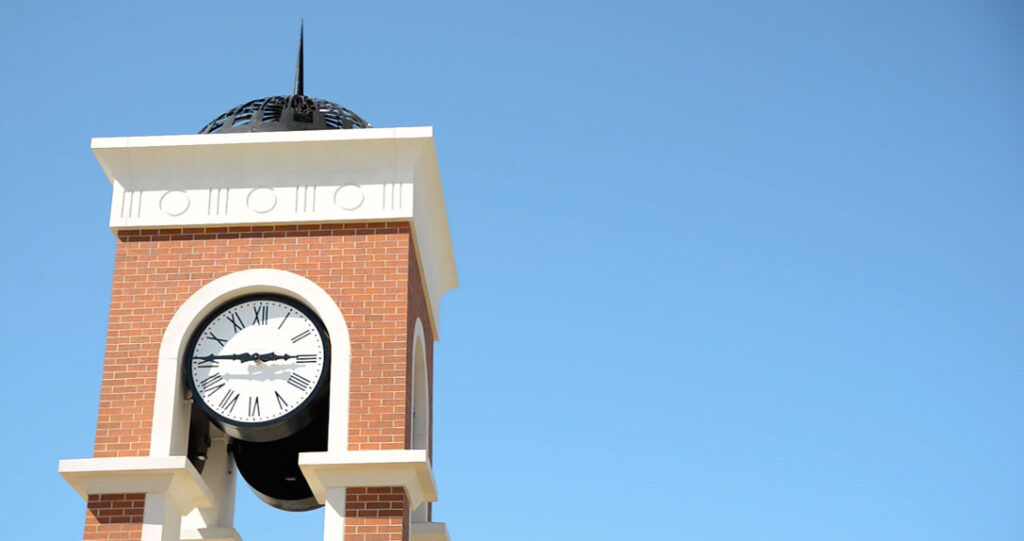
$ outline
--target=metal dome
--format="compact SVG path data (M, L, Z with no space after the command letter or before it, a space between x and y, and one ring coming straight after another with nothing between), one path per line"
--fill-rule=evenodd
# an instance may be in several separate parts
M225 112L206 125L199 133L203 134L220 133L261 132L364 128L371 127L369 123L350 110L331 102L301 95L273 96L250 101Z
M328 101L304 96L303 44L304 24L300 28L300 37L293 94L288 96L274 96L250 101L223 113L200 130L199 134L226 133L292 131L336 129L370 128L370 124L350 110Z

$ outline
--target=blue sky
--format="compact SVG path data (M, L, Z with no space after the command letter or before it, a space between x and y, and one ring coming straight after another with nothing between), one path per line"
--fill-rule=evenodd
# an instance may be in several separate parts
M461 285L442 300L442 340L436 346L435 469L441 496L434 517L447 522L454 541L678 539L709 540L1008 540L1024 538L1024 242L1024 9L1015 2L331 2L6 3L0 29L4 130L0 130L5 190L0 216L9 260L0 269L7 309L0 314L0 335L13 363L3 381L7 503L0 512L10 539L80 538L85 505L56 472L57 460L91 455L115 241L107 227L110 187L89 150L89 137L194 133L218 114L242 102L291 90L298 20L306 20L306 93L350 107L376 126L434 125ZM240 485L236 525L247 541L319 538L323 513L285 514L261 505Z

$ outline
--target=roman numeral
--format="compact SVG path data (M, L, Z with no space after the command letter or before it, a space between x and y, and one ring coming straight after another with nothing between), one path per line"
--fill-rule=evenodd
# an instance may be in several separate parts
M228 314L228 319L232 324L236 333L246 327L241 317L236 312Z
M235 406L238 400L239 396L234 390L228 389L225 396L220 400L219 406L221 409L225 409L229 412L231 412Z
M209 391L211 395L225 385L222 375L218 373L219 374L213 374L200 381L199 385L202 391L205 392ZM210 391L211 387L213 391Z
M258 417L260 414L259 401L259 397L249 397L249 401L248 414L249 417Z
M294 343L296 343L303 339L311 334L311 331L307 330L297 335L290 340Z
M306 391L309 387L312 382L309 380L293 372L288 378L287 383L295 387L301 391Z
M195 366L200 367L215 367L219 365L219 361L215 359L201 359L199 363Z
M215 335L214 335L211 330L205 338L218 342L219 346L223 346L226 344L226 340L220 338Z
M276 390L275 393L275 397L276 397L279 408L279 409L283 409L289 406L288 405L288 404L283 398Z
M268 321L268 317L269 307L266 305L261 306L253 307L254 317L252 325L266 325Z
M317 354L301 354L295 356L298 363L312 363L317 361Z
M278 328L280 330L283 326L285 322L288 318L292 312L290 309L289 311L286 315L281 321Z

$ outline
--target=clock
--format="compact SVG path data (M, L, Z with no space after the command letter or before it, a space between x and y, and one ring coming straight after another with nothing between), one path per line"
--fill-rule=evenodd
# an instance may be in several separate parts
M277 295L254 295L233 300L218 307L197 326L188 343L184 365L187 384L195 401L217 427L233 438L257 442L273 441L292 435L307 426L326 401L330 356L328 335L320 319L306 306L288 297Z

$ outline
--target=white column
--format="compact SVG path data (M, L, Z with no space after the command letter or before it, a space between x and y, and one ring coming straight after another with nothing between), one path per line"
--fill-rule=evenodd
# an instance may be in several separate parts
M202 473L202 478L209 488L213 496L212 506L205 508L195 508L183 517L181 527L181 540L189 541L198 540L237 540L241 538L233 526L235 499L236 475L233 459L227 451L228 437L215 427L211 427L211 445L207 452L207 460Z
M324 541L344 541L345 535L345 514L346 492L346 488L333 488L326 491L325 504L324 533Z
M145 501L141 541L179 541L181 524L181 514L171 498L165 493L146 493Z

